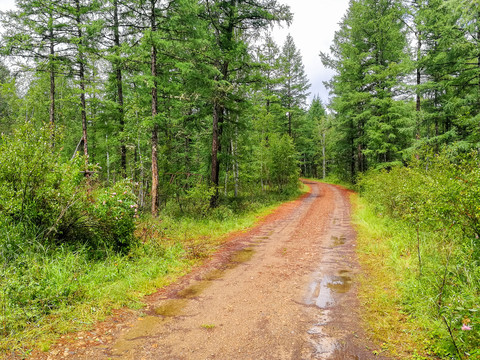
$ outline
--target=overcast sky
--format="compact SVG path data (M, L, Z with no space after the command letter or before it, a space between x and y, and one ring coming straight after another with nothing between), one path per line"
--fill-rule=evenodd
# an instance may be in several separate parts
M15 6L15 0L0 0L0 11L3 11L11 9Z
M294 15L293 23L290 27L281 29L276 28L273 35L278 45L282 46L288 33L290 33L294 39L295 44L302 54L306 72L312 85L310 89L310 101L314 95L319 95L325 105L328 101L328 92L323 85L323 81L328 81L333 75L332 71L324 68L319 57L320 52L329 52L329 48L333 40L334 34L339 28L339 23L346 12L348 7L349 0L281 0L282 3L290 5L291 10Z
M324 52L328 52L335 32L338 28L338 24L345 13L348 6L349 0L280 0L281 3L290 5L294 17L292 25L288 28L275 28L273 34L275 40L280 47L282 46L288 33L292 35L296 45L302 54L306 72L312 85L310 99L315 95L319 95L325 104L328 100L328 92L323 85L323 81L329 80L332 76L332 72L324 68L320 60L319 55L320 51ZM14 7L15 0L0 0L0 10L8 10Z

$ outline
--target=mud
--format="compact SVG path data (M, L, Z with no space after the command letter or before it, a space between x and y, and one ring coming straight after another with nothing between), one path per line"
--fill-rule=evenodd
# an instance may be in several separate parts
M140 317L133 315L125 318L126 325L117 327L110 340L102 341L102 346L77 348L74 341L69 344L69 359L296 359L380 359L372 353L375 348L366 337L361 328L356 278L359 270L355 254L355 234L350 223L349 192L338 187L306 181L311 188L310 194L297 201L287 204L252 231L231 238L224 249L202 267L179 282L148 298L149 306ZM53 352L39 356L52 359L62 358L63 349L58 345Z

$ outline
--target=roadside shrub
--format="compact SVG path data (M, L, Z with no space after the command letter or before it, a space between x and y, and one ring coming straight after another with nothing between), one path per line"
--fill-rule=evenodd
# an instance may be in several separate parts
M204 217L210 209L210 202L211 198L215 193L215 189L212 187L210 187L206 184L199 183L187 191L187 195L185 197L185 206L184 206L186 213L199 215Z
M35 129L32 124L26 123L15 131L13 135L0 139L0 232L2 236L0 243L4 256L15 256L29 248L65 245L88 247L94 250L104 249L126 252L134 242L133 233L134 229L135 197L128 182L117 183L112 189L106 190L101 189L93 176L86 178L85 171L91 172L96 169L92 166L86 167L84 158L79 156L67 161L61 161L60 149L51 147L50 132L48 128Z
M272 188L281 192L290 193L298 190L300 170L295 147L292 138L287 135L279 136L275 134L270 137L268 145L266 149L266 170L268 182Z
M49 128L36 129L32 124L26 123L18 128L12 135L0 138L0 333L6 337L23 332L26 327L42 322L48 322L47 317L86 299L93 301L94 297L86 282L94 268L108 267L113 277L121 273L116 265L128 261L127 253L133 257L137 242L134 235L137 206L131 182L126 180L117 183L109 188L102 187L95 177L95 166L87 165L81 155L62 162L59 149L52 147ZM101 281L105 282L109 279L102 273ZM91 173L90 177L85 177L85 171Z
M391 260L391 266L403 266L404 281L399 285L403 298L403 306L412 316L420 318L430 330L433 341L431 347L441 357L480 359L479 354L474 355L476 350L480 348L480 271L480 154L473 153L461 156L448 153L435 154L427 152L412 161L409 167L397 167L387 171L372 172L360 179L359 186L362 194L375 209L378 215L391 219L392 224L403 229L408 236L392 237L392 253L398 257Z

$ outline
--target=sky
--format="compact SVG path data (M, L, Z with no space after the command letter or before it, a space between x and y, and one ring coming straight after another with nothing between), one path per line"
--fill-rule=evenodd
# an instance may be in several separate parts
M273 32L273 37L278 45L282 46L288 33L293 37L296 47L300 50L305 68L306 73L311 83L309 102L316 94L320 97L324 104L328 104L328 91L323 84L324 81L330 80L334 73L329 69L325 69L322 64L319 56L320 52L324 52L329 53L329 49L334 37L335 32L339 29L339 23L346 12L349 4L349 0L280 0L281 3L289 5L294 16L293 21L290 27L275 28Z
M301 52L307 75L311 84L309 102L316 95L320 96L324 104L328 104L328 90L324 87L323 82L329 80L334 73L330 70L324 68L320 60L319 52L329 52L329 48L333 40L334 34L339 28L339 24L348 7L349 0L279 0L280 3L289 5L294 16L292 24L288 29L285 25L283 28L276 27L273 31L273 37L280 48L282 46L288 33L291 34L297 47ZM2 11L14 8L15 0L0 0L0 11Z
M0 0L0 11L3 11L8 10L14 8L15 4L15 0Z

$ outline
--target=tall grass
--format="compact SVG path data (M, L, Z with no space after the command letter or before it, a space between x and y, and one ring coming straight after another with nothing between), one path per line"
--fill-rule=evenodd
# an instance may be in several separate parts
M103 257L93 257L89 247L67 246L47 247L28 245L14 258L2 259L0 273L0 355L13 352L23 354L34 348L48 349L51 343L62 334L90 328L97 321L105 318L116 308L127 307L138 309L143 306L143 297L174 281L215 251L225 239L228 233L245 230L253 225L263 216L270 212L283 201L296 197L298 193L286 195L270 194L225 200L219 208L205 213L183 212L174 204L168 205L157 220L147 216L138 221L135 234L138 240L136 245L126 254L106 250Z
M478 236L477 219L480 214L479 199L478 155L472 155L460 160L447 154L430 155L406 168L396 168L387 172L371 173L359 182L363 196L356 215L360 244L359 251L360 257L376 283L382 285L377 287L370 305L372 316L369 322L373 327L385 322L384 340L387 347L395 352L399 349L409 355L435 356L447 359L480 359L480 261L478 249ZM405 339L401 331L414 335L414 342ZM368 305L368 297L364 294L364 300ZM394 322L395 316L403 320ZM376 284L366 284L374 288ZM376 315L378 319L377 325L374 319ZM376 331L381 334L380 327Z

